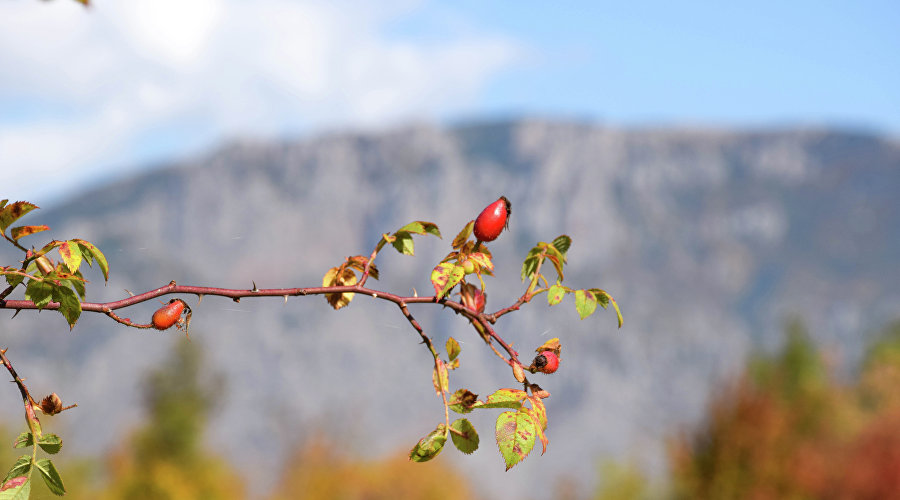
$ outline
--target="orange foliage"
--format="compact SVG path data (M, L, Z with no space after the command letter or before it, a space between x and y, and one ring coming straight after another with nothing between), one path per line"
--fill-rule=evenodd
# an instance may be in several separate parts
M425 463L414 463L409 461L406 453L376 461L366 461L350 458L338 453L333 445L317 440L305 446L289 461L273 499L309 499L383 500L421 499L432 500L476 498L465 477L453 469L446 461L438 460Z

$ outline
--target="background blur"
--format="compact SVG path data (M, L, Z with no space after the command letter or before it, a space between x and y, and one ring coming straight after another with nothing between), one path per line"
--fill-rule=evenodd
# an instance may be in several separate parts
M0 166L5 198L26 199L43 207L25 221L52 226L51 238L85 237L107 252L112 270L107 288L93 275L88 300L111 300L169 282L229 287L310 286L345 255L368 254L380 235L418 218L439 223L445 240L417 240L417 257L379 256L384 290L428 290L428 272L447 251L448 238L501 193L513 200L512 230L491 246L499 267L489 286L489 310L516 300L520 260L534 243L565 233L573 237L567 285L606 288L621 304L627 325L619 332L609 311L578 322L569 302L562 311L536 303L497 326L522 347L561 337L564 367L541 385L550 391L550 447L506 473L492 442L493 417L473 419L483 444L471 458L450 449L424 467L404 463L403 454L443 416L429 379L430 363L403 318L368 300L336 313L317 299L234 303L209 297L195 307L191 349L176 335L128 331L101 317L83 317L72 334L54 314L22 314L0 328L11 358L35 392L57 392L80 407L51 420L67 443L63 478L91 495L134 496L157 484L175 485L176 497L284 496L348 485L355 495L399 495L400 485L419 497L443 479L482 496L557 497L819 495L824 491L882 495L897 491L900 445L887 422L896 417L896 319L900 314L900 200L900 78L896 3L756 2L745 7L651 2L628 6L599 3L484 5L480 2L334 2L195 0L96 1L89 10L72 1L0 3ZM450 335L464 341L462 364L450 384L484 395L512 380L460 321L425 309L413 312L441 344ZM840 480L823 472L863 463L856 456L880 456L881 475ZM19 431L16 405L4 404L1 417L10 433ZM145 429L165 429L178 446L154 445ZM130 317L149 317L155 307L148 303ZM21 258L4 247L0 253L7 264ZM13 384L0 397L17 399Z

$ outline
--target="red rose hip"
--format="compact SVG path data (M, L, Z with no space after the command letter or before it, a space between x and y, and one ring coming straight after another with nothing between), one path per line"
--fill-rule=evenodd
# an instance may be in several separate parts
M154 313L151 320L153 327L159 330L166 330L178 322L184 309L184 303L178 299L172 299L171 301L163 306Z
M486 207L475 220L473 231L475 236L479 241L488 242L495 240L508 225L509 218L511 214L511 203L505 196L501 196L498 200Z
M533 364L536 369L546 374L554 373L559 368L559 356L554 352L549 350L542 352L535 357Z

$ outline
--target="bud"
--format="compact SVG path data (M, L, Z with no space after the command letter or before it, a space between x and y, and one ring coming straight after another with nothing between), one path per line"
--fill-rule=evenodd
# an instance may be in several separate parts
M485 309L486 298L486 294L477 287L467 283L462 283L460 289L461 303L466 307L478 313L483 313Z
M63 406L60 398L56 393L52 393L43 399L40 404L40 408L44 414L51 415L55 415L63 410Z
M42 255L35 260L36 265L39 270L43 275L47 275L53 272L54 268L50 260L46 256Z
M514 361L512 367L514 376L517 381L521 383L525 382L525 376L523 366L519 363Z

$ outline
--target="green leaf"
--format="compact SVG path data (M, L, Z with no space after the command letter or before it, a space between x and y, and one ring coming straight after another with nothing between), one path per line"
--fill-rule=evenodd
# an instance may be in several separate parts
M442 423L438 425L436 429L423 438L414 446L409 455L410 460L416 462L425 462L431 460L439 454L443 447L446 441L448 432L446 425Z
M414 244L411 233L404 231L399 231L394 235L396 239L392 242L392 246L400 253L406 255L414 255Z
M527 396L527 392L516 389L505 388L499 390L488 396L484 402L478 402L474 407L481 408L510 408L517 409L522 407L522 402Z
M30 496L31 482L27 476L18 476L5 481L0 488L0 500L27 500Z
M539 263L542 260L540 248L536 246L530 251L523 262L521 276L523 281L531 279L536 271Z
M55 286L52 290L52 296L53 300L59 303L59 311L64 317L72 329L79 318L82 311L81 304L76 294L72 289L62 286Z
M532 450L536 439L535 430L536 425L532 415L523 411L509 411L501 413L496 422L496 439L500 452L506 463L506 470L508 470L523 460Z
M16 439L14 443L14 448L22 448L29 447L33 446L33 435L29 432L22 432Z
M593 288L588 291L593 293L598 300L600 304L604 309L607 308L608 304L612 304L617 314L618 326L620 329L623 325L623 317L616 301L605 291L597 288Z
M418 234L431 234L440 238L442 237L437 225L431 222L423 221L414 221L399 229L398 232L403 231Z
M482 252L471 252L468 258L478 264L482 269L486 269L489 271L493 271L494 267L490 254Z
M454 421L451 425L451 429L458 432L450 432L451 439L456 447L465 454L470 454L478 449L479 443L479 437L475 429L469 421L463 417Z
M51 300L53 292L54 285L46 281L41 281L34 279L30 279L26 286L25 295L25 299L33 302L39 310L44 308Z
M548 304L551 306L559 304L566 295L567 291L566 287L556 284L550 287L548 291Z
M474 226L474 220L472 220L457 234L452 243L452 248L457 249L461 248L472 234Z
M109 269L107 260L104 254L93 244L87 241L79 239L73 239L72 242L76 242L80 247L82 255L87 262L89 266L92 266L92 259L97 262L104 276L105 281L108 281L109 277Z
M40 208L33 204L25 201L19 201L8 205L4 205L0 210L0 232L5 233L6 229L14 222L34 209Z
M82 261L82 253L80 249L80 246L76 240L73 240L64 242L59 246L58 251L64 262L71 273L75 273L78 269Z
M62 440L57 435L53 434L45 434L39 440L38 444L46 453L51 454L55 454L59 452L62 446Z
M25 278L24 276L16 274L7 274L6 277L7 284L13 287L17 286L23 282Z
M455 412L461 414L470 413L478 402L477 399L478 396L467 389L459 389L451 396L448 402L449 408Z
M3 481L4 485L11 478L27 475L31 468L31 455L22 455L17 460L7 474Z
M45 231L50 229L47 225L38 225L36 226L21 226L13 228L9 231L13 240L18 240L23 237L40 232Z
M65 489L61 477L50 459L40 459L35 462L35 467L40 473L51 492L56 495L61 496L65 494Z
M82 301L86 298L86 290L83 276L80 270L74 274L78 279L73 279L68 281L72 287L77 293Z
M461 351L461 348L458 342L452 337L449 337L446 343L446 348L448 355L449 362L457 358Z
M597 306L597 300L594 295L594 294L586 290L575 290L575 306L582 320L592 314L595 310Z
M566 256L567 252L571 245L572 240L569 236L565 235L561 235L553 240L552 245L563 257L563 262L567 261L566 260Z

